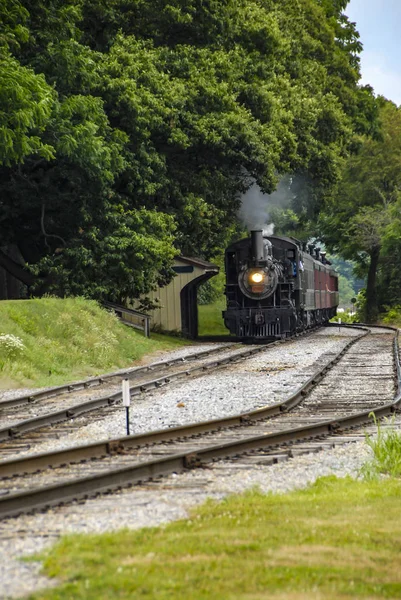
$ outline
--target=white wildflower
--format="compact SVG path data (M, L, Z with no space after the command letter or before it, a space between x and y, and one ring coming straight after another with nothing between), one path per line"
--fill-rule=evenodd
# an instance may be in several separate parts
M23 351L25 347L21 339L13 334L0 334L0 354L4 355L6 358L10 358L14 357Z

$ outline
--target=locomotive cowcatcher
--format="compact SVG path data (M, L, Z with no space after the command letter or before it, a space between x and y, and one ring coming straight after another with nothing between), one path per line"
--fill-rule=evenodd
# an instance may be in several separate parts
M231 334L248 341L276 339L288 337L316 325L325 323L336 314L339 299L338 288L338 275L325 257L325 253L312 245L308 245L309 253L305 245L293 238L263 234L263 230L253 230L250 237L231 244L225 251L226 284L225 291L227 307L223 314L224 321Z

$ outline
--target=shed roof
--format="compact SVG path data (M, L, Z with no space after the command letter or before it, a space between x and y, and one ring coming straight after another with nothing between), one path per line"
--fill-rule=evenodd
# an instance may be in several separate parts
M192 258L181 256L177 256L176 259L181 261L187 264L199 267L204 269L208 271L213 271L218 272L220 267L216 265L199 258Z

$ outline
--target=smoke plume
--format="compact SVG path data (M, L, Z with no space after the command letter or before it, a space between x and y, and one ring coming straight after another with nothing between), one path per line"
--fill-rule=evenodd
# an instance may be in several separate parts
M278 207L284 209L289 207L294 197L294 193L291 188L293 184L294 178L289 176L284 176L280 181L275 192L271 194L264 194L258 185L254 182L247 192L243 195L239 212L239 216L244 225L250 230L255 229L263 229L265 235L272 235L274 232L274 223L271 222L270 216L270 212L273 207Z

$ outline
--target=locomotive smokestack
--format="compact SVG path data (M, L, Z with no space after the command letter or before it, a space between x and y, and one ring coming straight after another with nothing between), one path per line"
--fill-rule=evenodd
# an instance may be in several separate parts
M262 230L251 230L251 251L252 259L258 262L260 261L264 261L265 259L264 253L263 232Z

